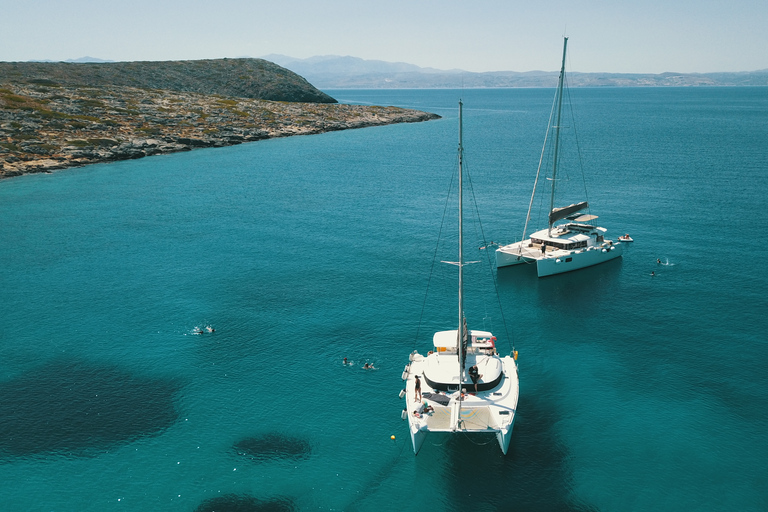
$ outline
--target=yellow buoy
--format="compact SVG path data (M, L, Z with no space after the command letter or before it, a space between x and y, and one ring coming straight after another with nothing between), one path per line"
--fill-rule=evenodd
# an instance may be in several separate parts
M395 435L391 435L391 439L394 441L396 438L396 436Z

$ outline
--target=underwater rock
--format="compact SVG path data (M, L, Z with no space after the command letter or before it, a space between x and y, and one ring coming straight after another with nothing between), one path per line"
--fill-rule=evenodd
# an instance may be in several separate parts
M66 359L50 362L25 373L11 381L0 383L0 462L13 458L49 454L72 456L94 456L115 446L146 436L158 435L171 426L178 418L174 402L179 385L166 380L135 375L115 366L105 365L79 360Z
M246 456L253 460L260 461L288 459L294 460L305 459L311 455L311 446L309 442L305 440L293 437L286 436L279 433L270 433L259 436L246 438L236 443L234 447L238 454Z
M277 498L267 501L263 501L248 495L229 494L227 495L206 500L199 505L194 512L292 512L296 510L294 503L286 498Z

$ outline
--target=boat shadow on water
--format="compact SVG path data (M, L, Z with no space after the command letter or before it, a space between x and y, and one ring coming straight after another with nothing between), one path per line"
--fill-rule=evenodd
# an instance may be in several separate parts
M534 389L530 389L520 397L520 411L507 455L502 455L493 436L448 436L439 446L434 446L435 437L424 444L423 454L416 458L420 472L435 472L435 458L438 450L443 456L440 469L445 494L440 500L454 510L555 510L590 511L598 509L572 495L572 475L569 466L570 454L555 429L561 419L554 403L534 397L554 395L549 382L543 382ZM471 489L483 489L481 494L468 491Z
M498 269L497 274L497 281L502 297L514 297L517 302L525 297L541 306L571 308L580 301L586 301L591 304L614 292L618 283L618 279L622 269L623 258L617 258L601 264L571 272L543 278L537 277L535 264L526 264Z

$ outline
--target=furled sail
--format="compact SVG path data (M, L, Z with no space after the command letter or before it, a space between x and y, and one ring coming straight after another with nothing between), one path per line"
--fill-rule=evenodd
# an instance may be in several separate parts
M550 212L549 217L549 223L551 227L554 223L559 220L565 218L574 213L588 208L588 202L584 201L579 203L569 205L569 206L559 208L555 208Z
M463 371L466 365L466 353L468 348L469 334L467 326L466 318L463 318L463 323L461 333L461 345L460 358L461 356L460 365L461 371Z

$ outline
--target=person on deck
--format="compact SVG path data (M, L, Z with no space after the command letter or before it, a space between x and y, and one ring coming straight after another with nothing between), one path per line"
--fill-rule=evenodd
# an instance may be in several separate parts
M415 397L414 401L418 402L422 401L421 386L421 382L418 375L415 375Z
M476 365L473 365L468 371L469 375L472 380L474 384L475 392L479 391L478 390L477 387L477 383L480 378L482 378L482 375L480 374L478 369Z

